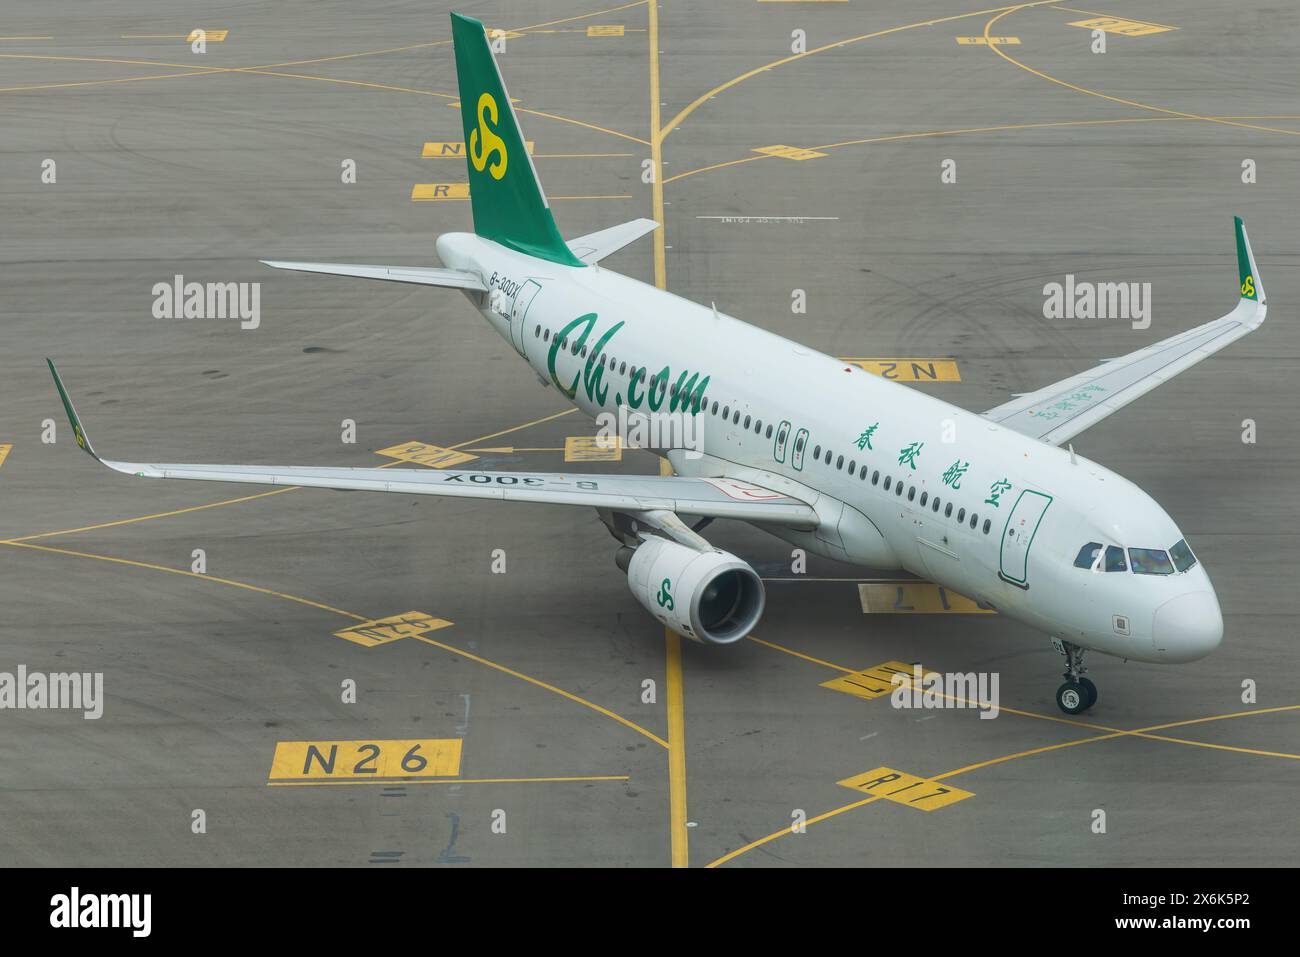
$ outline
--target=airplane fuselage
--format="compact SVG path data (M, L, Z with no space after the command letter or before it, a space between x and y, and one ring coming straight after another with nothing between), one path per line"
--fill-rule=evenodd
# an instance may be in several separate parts
M878 569L900 568L1075 644L1125 658L1162 662L1194 661L1218 645L1222 628L1217 598L1201 563L1167 574L1135 574L1127 557L1129 548L1166 551L1184 537L1159 505L1130 481L1088 459L1022 435L906 386L602 267L575 268L540 261L467 233L440 236L437 249L445 265L479 274L491 292L466 294L544 383L558 387L585 415L625 412L694 416L702 442L694 455L679 447L665 453L678 474L745 479L813 504L822 520L816 530L764 529L824 557ZM1105 571L1105 561L1077 568L1078 553L1090 543L1119 548L1124 570Z

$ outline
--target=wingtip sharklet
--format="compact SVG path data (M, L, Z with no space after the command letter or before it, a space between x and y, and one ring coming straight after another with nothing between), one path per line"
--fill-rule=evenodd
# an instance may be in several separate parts
M52 359L46 356L46 361L73 431L78 446L98 461L103 461L94 450L85 432L78 415Z
M1257 266L1243 220L1240 216L1234 216L1234 226L1239 276L1239 292L1241 299L1266 304L1266 298Z

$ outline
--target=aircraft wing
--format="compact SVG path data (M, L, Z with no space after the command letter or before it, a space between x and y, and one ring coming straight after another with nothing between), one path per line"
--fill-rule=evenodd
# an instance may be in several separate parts
M576 258L589 265L596 263L634 241L658 228L659 224L654 220L642 218L611 227L567 241L568 246Z
M479 277L467 271L445 268L324 263L280 261L259 261L273 268L380 280L483 291L488 290Z
M53 362L47 360L79 446L98 461L116 471L141 477L401 493L579 506L634 513L665 511L688 516L727 518L812 529L818 524L817 513L808 503L750 483L730 479L640 475L414 469L144 463L103 460L93 449Z
M1242 220L1235 219L1241 297L1232 312L1220 318L1118 358L1110 359L1087 371L1052 384L982 413L983 417L1021 433L1053 445L1060 445L1153 389L1259 327L1265 320L1267 310L1265 294Z

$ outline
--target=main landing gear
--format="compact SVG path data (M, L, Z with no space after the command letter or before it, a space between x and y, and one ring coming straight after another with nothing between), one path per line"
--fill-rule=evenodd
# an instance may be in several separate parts
M1057 704L1063 712L1073 715L1081 713L1089 709L1096 703L1098 692L1094 682L1083 676L1087 669L1083 665L1085 649L1073 644L1053 638L1053 646L1066 658L1067 668L1064 674L1066 681L1057 690L1056 696Z

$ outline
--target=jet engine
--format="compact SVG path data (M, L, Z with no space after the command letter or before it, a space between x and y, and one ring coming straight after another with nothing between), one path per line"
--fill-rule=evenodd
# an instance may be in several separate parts
M765 591L761 580L752 567L734 555L718 550L699 551L664 538L650 537L634 549L624 546L616 556L616 562L628 575L629 585L634 596L657 620L684 637L706 644L728 644L744 638L759 621L765 606Z

